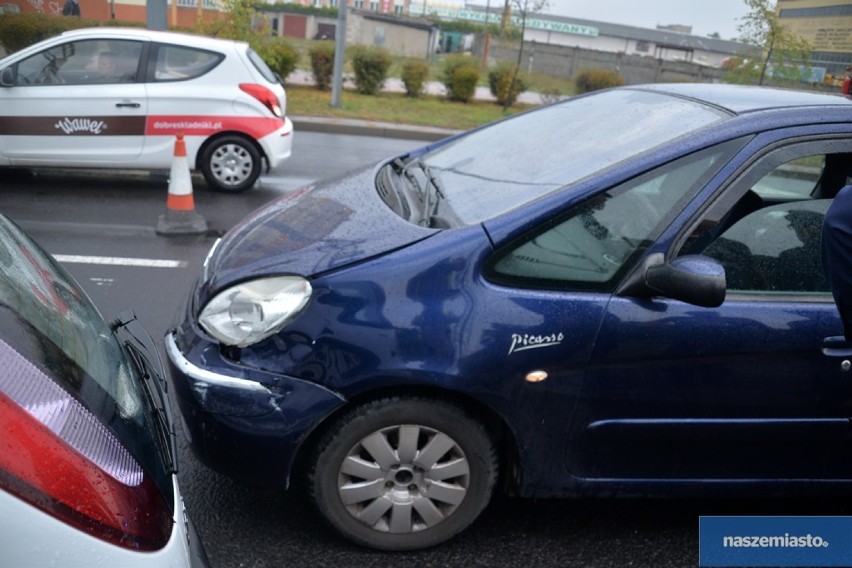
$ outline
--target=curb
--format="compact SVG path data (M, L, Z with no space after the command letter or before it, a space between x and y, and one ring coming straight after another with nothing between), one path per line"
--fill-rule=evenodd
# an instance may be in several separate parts
M457 130L423 126L409 125L352 119L346 119L323 117L288 115L288 118L293 122L295 131L329 133L381 137L399 139L407 139L429 141L435 141L461 133L463 130Z

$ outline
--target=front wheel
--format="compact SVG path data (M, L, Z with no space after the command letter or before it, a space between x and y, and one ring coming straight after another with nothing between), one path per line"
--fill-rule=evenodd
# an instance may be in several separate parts
M260 175L261 169L261 155L254 143L247 139L239 136L224 136L215 140L206 147L200 156L199 167L208 184L217 190L229 192L240 192L251 188L256 182Z
M390 398L375 401L351 410L334 423L318 443L309 475L309 482L314 504L327 521L345 537L360 545L383 550L412 550L434 546L451 538L472 523L489 502L497 476L498 466L494 443L482 425L458 407L441 402L417 398Z

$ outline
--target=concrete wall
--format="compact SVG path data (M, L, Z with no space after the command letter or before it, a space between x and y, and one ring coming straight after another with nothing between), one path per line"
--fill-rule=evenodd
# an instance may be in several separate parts
M397 25L385 21L370 19L358 12L352 11L347 13L347 45L363 45L381 47L389 50L396 56L419 58L423 59L428 58L431 52L430 47L433 41L433 37L429 30Z
M706 66L719 67L725 59L729 58L730 54L701 50L694 50L668 45L661 45L651 41L642 41L624 37L606 36L602 35L594 37L574 36L543 30L527 29L524 36L527 42L534 41L538 44L558 45L575 47L598 51L603 51L650 57L673 61L684 61L702 64Z
M529 42L525 42L521 68L523 71L570 79L583 69L599 69L617 72L625 78L627 84L638 84L662 82L718 82L724 74L722 70L688 62L678 61L669 61L645 56L599 51L576 47L551 45ZM517 60L518 48L502 45L492 40L489 52L489 64L502 59L513 61ZM481 58L483 41L477 41L473 52Z

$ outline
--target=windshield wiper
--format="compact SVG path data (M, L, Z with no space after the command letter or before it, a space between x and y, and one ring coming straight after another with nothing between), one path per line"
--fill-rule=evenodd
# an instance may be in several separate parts
M167 384L162 361L152 339L131 310L126 310L110 325L115 333L122 328L129 336L128 340L122 342L142 379L142 385L151 406L161 456L168 472L177 474L177 456L176 441L171 410L167 394Z
M400 158L393 162L394 169L408 180L410 184L416 191L421 204L420 218L416 221L418 225L429 227L432 223L432 219L436 214L441 201L445 199L445 194L440 180L423 160L416 158L404 164ZM422 173L427 183L423 185L411 168L418 168Z

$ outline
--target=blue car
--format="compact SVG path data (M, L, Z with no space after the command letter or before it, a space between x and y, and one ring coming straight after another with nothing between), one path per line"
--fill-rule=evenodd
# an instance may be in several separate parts
M678 84L626 87L573 98L436 143L334 180L303 187L258 210L225 235L210 252L179 323L166 337L176 390L192 447L203 462L235 478L276 488L302 483L329 524L354 543L383 550L409 550L436 545L464 530L484 509L495 489L528 497L760 494L843 491L852 489L852 351L842 342L842 324L820 264L820 233L826 209L840 189L852 181L852 100L835 95L739 86Z

